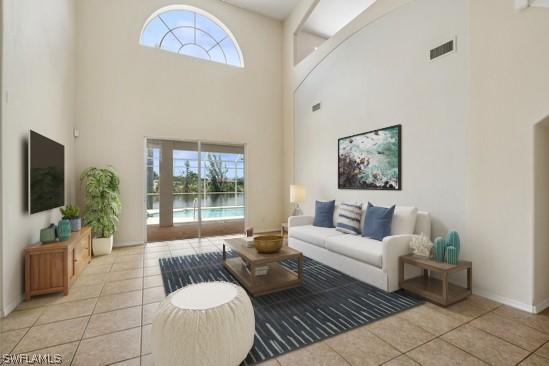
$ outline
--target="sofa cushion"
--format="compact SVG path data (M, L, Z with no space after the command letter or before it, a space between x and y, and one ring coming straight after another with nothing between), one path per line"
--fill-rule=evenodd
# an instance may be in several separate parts
M335 228L328 228L318 227L310 225L291 227L289 231L289 237L299 239L308 243L324 248L326 248L326 239L330 237L337 236L343 236L345 235L335 230Z
M336 230L345 233L355 235L361 234L361 223L362 203L346 203L344 202L339 205L337 220Z
M313 225L319 227L332 228L334 227L333 222L334 224L333 216L334 218L335 200L329 201L318 201L318 199L315 203L315 213Z
M389 208L375 206L368 202L367 208L363 225L362 236L378 240L383 240L384 237L391 235L391 225L393 216L395 209L395 204Z
M383 242L376 240L360 236L348 235L336 236L328 237L326 241L327 249L331 251L380 268L382 267L382 254Z
M397 206L394 212L391 225L391 235L414 234L416 221L417 212L417 208L412 207Z

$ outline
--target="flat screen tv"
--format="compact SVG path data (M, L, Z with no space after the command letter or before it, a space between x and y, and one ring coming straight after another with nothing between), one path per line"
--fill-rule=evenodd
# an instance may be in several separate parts
M31 130L29 138L29 211L32 214L62 206L64 205L65 188L64 185L64 146Z

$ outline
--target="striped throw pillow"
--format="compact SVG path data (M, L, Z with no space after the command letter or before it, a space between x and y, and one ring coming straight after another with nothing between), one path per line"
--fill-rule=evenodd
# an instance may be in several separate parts
M354 235L361 235L361 225L360 225L362 210L362 204L350 203L346 203L344 202L340 204L337 222L336 229L341 232Z

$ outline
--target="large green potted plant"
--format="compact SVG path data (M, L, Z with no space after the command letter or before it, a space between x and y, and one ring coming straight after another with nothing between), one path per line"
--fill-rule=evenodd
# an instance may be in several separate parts
M90 167L83 172L80 177L81 182L84 186L86 210L84 217L83 217L85 224L91 226L93 234L93 251L94 255L103 255L111 253L113 244L113 234L117 230L119 217L121 210L121 205L119 187L120 182L117 173L113 167L102 168Z

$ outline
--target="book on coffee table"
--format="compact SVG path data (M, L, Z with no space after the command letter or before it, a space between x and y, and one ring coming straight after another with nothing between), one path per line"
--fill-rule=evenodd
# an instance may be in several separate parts
M255 271L255 275L258 276L263 276L267 275L269 270L269 266L267 265L263 265L265 266L260 266L256 267ZM248 274L251 274L251 268L250 263L245 261L246 260L242 260L242 265L243 269L247 271Z
M242 239L245 241L247 249L248 248L253 248L254 246L254 238L252 237L246 237Z

